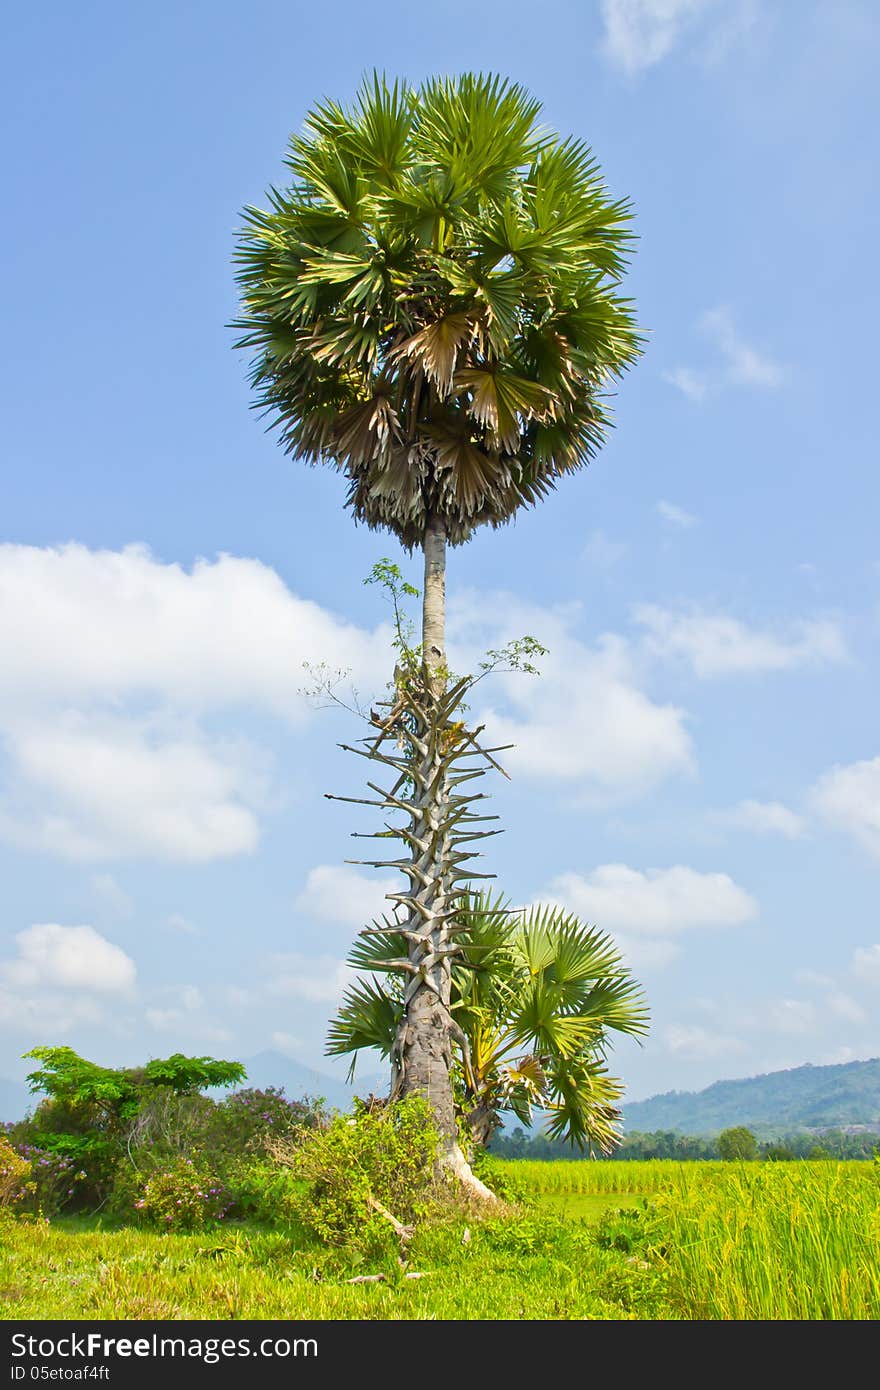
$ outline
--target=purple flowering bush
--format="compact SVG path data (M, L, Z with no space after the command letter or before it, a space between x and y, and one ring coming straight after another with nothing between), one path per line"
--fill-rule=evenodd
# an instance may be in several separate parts
M265 1151L266 1141L291 1138L297 1130L320 1128L328 1122L322 1100L306 1096L299 1100L288 1099L282 1088L269 1087L264 1089L249 1088L236 1091L215 1108L210 1128L212 1153L236 1157Z
M19 1159L29 1167L29 1178L21 1203L21 1209L47 1217L52 1217L67 1209L77 1206L80 1193L88 1184L87 1174L74 1157L64 1153L25 1142L20 1142L14 1147Z
M191 1160L184 1158L161 1168L149 1176L140 1188L140 1194L134 1201L134 1216L162 1231L200 1231L223 1219L232 1205L231 1195L223 1183L213 1179Z

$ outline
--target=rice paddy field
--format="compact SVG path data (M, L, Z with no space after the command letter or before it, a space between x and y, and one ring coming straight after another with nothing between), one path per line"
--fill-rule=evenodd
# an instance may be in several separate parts
M191 1235L157 1234L133 1228L103 1228L98 1220L4 1220L0 1226L0 1316L7 1319L343 1318L347 1319L864 1320L880 1316L880 1164L866 1163L503 1162L494 1171L519 1196L499 1214L482 1218L461 1212L423 1223L412 1242L407 1271L392 1259L365 1267L363 1255L308 1243L297 1230L234 1225ZM353 1284L349 1280L374 1271L385 1275L380 1282Z

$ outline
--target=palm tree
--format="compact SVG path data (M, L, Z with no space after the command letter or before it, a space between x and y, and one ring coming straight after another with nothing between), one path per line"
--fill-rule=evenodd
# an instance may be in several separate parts
M631 241L629 206L608 196L588 146L538 127L539 104L523 88L491 75L426 80L418 89L375 76L364 84L350 110L328 100L314 108L288 150L289 187L270 190L268 209L247 208L237 255L243 308L239 346L253 351L251 382L286 451L343 472L354 520L392 532L406 549L424 552L420 689L408 678L409 730L416 741L418 794L406 807L412 823L402 834L411 850L462 820L460 804L452 815L444 739L455 709L448 695L445 643L446 546L464 544L483 523L499 526L552 491L560 477L584 467L602 443L610 423L603 392L638 356L639 343L630 306L618 291ZM407 1016L396 1057L398 1090L428 1093L447 1152L455 1154L448 1019L451 947L447 939L453 881L448 854L433 851L411 868L411 891L397 899L409 913Z
M610 939L558 906L539 906L513 913L505 900L479 892L459 909L466 928L457 939L460 949L452 965L451 1011L458 1027L460 1106L476 1144L485 1145L507 1111L529 1125L535 1107L547 1113L548 1134L608 1154L618 1140L620 1083L606 1072L605 1060L612 1033L639 1037L648 1030L643 995ZM330 1031L330 1053L353 1054L352 1073L358 1052L367 1047L390 1057L405 1004L399 975L388 975L386 956L394 938L368 930L362 933L349 956L349 965L371 974L350 986Z

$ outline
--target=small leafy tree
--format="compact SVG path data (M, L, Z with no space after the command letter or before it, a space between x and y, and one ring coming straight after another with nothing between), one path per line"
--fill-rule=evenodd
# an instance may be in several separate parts
M246 1076L241 1063L175 1054L167 1059L153 1059L141 1068L106 1068L84 1058L68 1047L37 1047L25 1055L42 1064L27 1076L31 1091L45 1095L30 1118L13 1127L12 1139L31 1161L36 1174L45 1176L46 1195L53 1205L66 1205L71 1197L80 1205L96 1205L107 1198L120 1160L130 1158L132 1145L143 1134L146 1115L152 1122L154 1139L161 1119L168 1117L168 1097L187 1110L189 1133L200 1102L211 1105L199 1095L205 1088L231 1086Z
M751 1161L758 1157L758 1143L756 1137L747 1127L737 1126L726 1129L718 1135L718 1151L721 1159L727 1161L746 1160Z

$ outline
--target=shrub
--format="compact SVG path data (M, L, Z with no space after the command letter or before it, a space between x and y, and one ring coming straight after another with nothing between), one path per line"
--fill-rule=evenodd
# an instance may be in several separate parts
M9 1127L9 1137L14 1146L34 1166L34 1178L39 1183L36 1204L47 1216L69 1208L94 1208L105 1200L110 1189L119 1146L92 1111L66 1099L45 1098L37 1107L33 1115Z
M410 1223L429 1208L438 1140L429 1105L420 1097L414 1096L379 1109L363 1108L353 1117L337 1116L324 1128L305 1130L294 1141L272 1145L273 1158L304 1182L291 1207L305 1229L327 1243L390 1250L396 1239L390 1222L376 1210L375 1202L382 1205L399 1223Z
M22 1204L23 1208L47 1217L52 1217L67 1209L82 1205L79 1194L88 1188L88 1175L85 1169L79 1167L76 1157L64 1152L34 1144L20 1143L15 1146L19 1155L30 1167L30 1178Z
M215 1223L225 1216L231 1204L230 1194L222 1184L212 1180L189 1159L181 1159L148 1177L143 1186L141 1195L134 1203L136 1211L145 1221L163 1231L197 1231Z
M248 1088L235 1092L214 1108L211 1120L211 1147L215 1156L220 1153L233 1157L263 1151L268 1140L289 1139L301 1128L315 1128L327 1123L322 1099L305 1096L300 1100L290 1100L281 1088L270 1087L265 1089Z
M94 1208L106 1204L122 1165L138 1147L156 1159L183 1155L207 1142L207 1118L216 1107L197 1093L210 1086L230 1086L243 1080L245 1070L240 1063L177 1054L165 1059L152 1059L142 1068L106 1068L84 1059L69 1048L40 1047L26 1054L42 1064L27 1077L33 1091L46 1093L31 1117L13 1126L9 1138L25 1157L32 1158L39 1189L37 1200L48 1215L71 1206Z
M627 1254L632 1254L644 1251L647 1247L652 1233L653 1219L648 1209L647 1204L643 1202L642 1208L620 1208L605 1212L595 1227L594 1238L600 1248L615 1250Z
M16 1151L6 1137L0 1135L0 1212L10 1210L25 1199L32 1185L30 1181L31 1173L31 1164Z
M287 1224L298 1219L300 1195L304 1185L291 1170L281 1167L267 1158L247 1157L240 1160L229 1168L224 1176L232 1204L229 1214L272 1225Z

